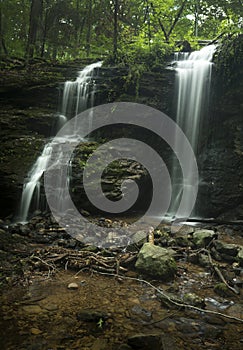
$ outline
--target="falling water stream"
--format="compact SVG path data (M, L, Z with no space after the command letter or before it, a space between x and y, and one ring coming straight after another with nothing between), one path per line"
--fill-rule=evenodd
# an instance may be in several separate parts
M190 53L176 53L173 64L176 72L176 84L175 89L177 105L176 112L176 121L187 137L196 156L197 156L198 148L200 137L200 127L206 111L208 102L211 78L212 60L216 48L213 44L198 51ZM101 67L102 62L97 62L84 68L74 82L68 80L65 84L55 133L69 120L81 112L93 106L96 88L95 79L97 68ZM19 216L18 221L23 222L27 221L31 208L36 204L35 209L40 208L40 189L42 176L46 169L50 157L55 153L56 161L61 163L62 154L58 148L58 142L66 142L70 136L58 141L56 145L51 139L46 145L41 155L37 160L30 171L23 187ZM171 206L169 212L169 216L186 217L192 201L196 195L195 186L193 182L194 175L190 166L193 162L187 159L189 166L186 177L182 178L178 164L174 160L172 172L172 182L173 186ZM187 199L185 207L179 206L182 195L186 188ZM175 144L183 153L184 145L179 145L177 135L175 135ZM92 108L89 118L90 127L92 123ZM75 130L69 131L69 135L75 135ZM189 157L186 153L184 156Z
M198 152L198 147L200 139L200 128L207 109L209 98L211 78L212 62L213 56L216 49L216 45L211 45L205 47L199 51L188 53L176 53L174 63L176 74L176 85L175 89L177 105L176 112L176 121L187 137L196 156ZM192 169L188 169L188 177L182 179L177 163L175 160L173 164L172 177L173 190L170 211L171 216L175 215L178 217L186 217L192 201L196 195L195 186L193 182L194 175ZM183 191L187 187L187 197L186 206L177 211ZM178 138L175 134L175 143L183 152L184 144L178 144ZM193 162L189 160L189 167ZM190 156L186 154L183 156L187 157Z
M96 89L95 81L97 68L101 67L102 61L86 66L80 73L75 82L69 81L65 82L60 111L57 116L58 120L55 132L57 133L60 128L69 120L81 112L94 105L94 100ZM38 158L31 169L25 182L23 188L19 213L18 217L18 221L23 223L27 221L32 204L36 209L40 209L40 195L41 179L43 174L47 167L50 158L53 152L55 151L56 161L61 163L62 153L58 152L58 144L53 143L51 139L44 148L42 153ZM89 121L92 125L92 111L91 109ZM62 142L62 140L57 140L58 142ZM75 134L75 130L73 130L73 134ZM68 134L71 135L72 131Z

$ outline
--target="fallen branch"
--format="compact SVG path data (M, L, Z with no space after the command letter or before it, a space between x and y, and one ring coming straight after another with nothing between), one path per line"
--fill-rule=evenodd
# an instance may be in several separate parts
M226 318L232 320L242 323L243 323L243 319L238 318L233 316L231 316L218 312L215 311L202 309L198 307L188 304L182 303L175 301L166 294L160 289L153 285L149 282L145 280L131 277L123 276L119 276L120 279L124 279L131 280L138 282L143 283L149 286L164 297L165 298L171 303L175 305L180 308L187 308L204 313L215 315ZM116 274L102 273L101 273L100 274L114 277L118 277L117 276Z

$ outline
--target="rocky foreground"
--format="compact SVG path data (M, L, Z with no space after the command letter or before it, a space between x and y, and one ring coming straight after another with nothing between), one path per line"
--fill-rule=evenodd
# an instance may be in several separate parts
M82 243L69 236L48 214L37 213L27 225L14 225L1 221L0 238L1 313L0 328L2 333L0 344L2 349L84 349L101 350L118 349L122 350L145 349L240 349L243 342L243 307L241 302L243 279L243 244L242 227L238 225L227 226L208 224L200 227L187 225L181 226L162 224L155 230L147 233L140 230L134 233L136 242L119 249L112 245L104 249ZM113 220L101 218L89 219L101 227L113 229L118 228L123 232L129 224L123 220Z

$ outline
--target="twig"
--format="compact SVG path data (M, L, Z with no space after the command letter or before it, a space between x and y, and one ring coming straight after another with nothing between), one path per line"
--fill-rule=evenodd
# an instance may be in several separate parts
M235 288L231 287L225 279L218 267L214 264L210 253L207 249L203 249L202 251L206 252L208 255L209 260L210 264L220 279L226 286L229 289L234 293L238 295L239 293Z

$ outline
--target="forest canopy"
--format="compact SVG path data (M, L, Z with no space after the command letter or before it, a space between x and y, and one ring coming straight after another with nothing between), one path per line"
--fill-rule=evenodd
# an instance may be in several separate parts
M187 41L195 45L201 40L212 40L223 33L233 33L241 31L243 23L242 11L243 5L243 0L110 0L0 0L0 56L9 56L22 57L29 59L36 57L64 60L79 57L99 57L111 55L115 61L120 53L125 51L131 46L147 50L157 45L167 45L174 47L179 41Z

